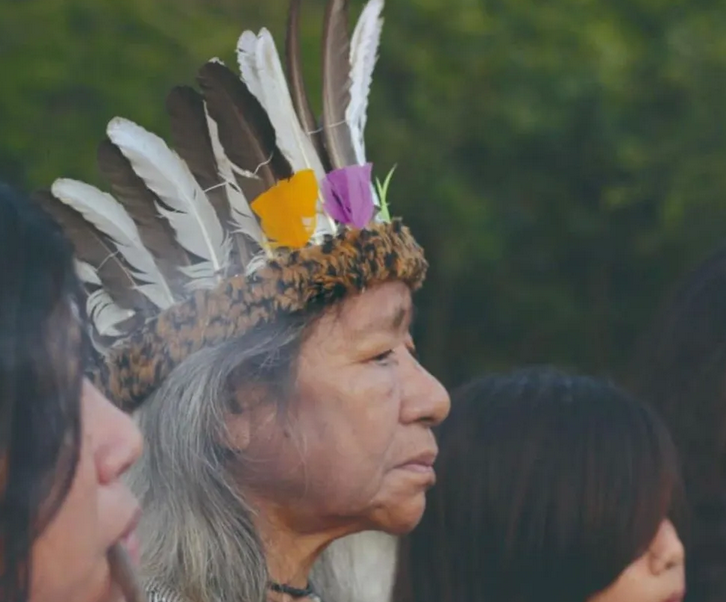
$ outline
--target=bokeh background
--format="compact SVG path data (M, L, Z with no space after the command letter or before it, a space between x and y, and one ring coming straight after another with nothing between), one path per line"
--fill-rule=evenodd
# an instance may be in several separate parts
M726 237L726 8L721 0L387 0L382 50L372 93L367 136L370 157L380 177L398 164L389 192L393 212L404 216L432 260L429 281L418 299L420 310L416 333L423 361L450 386L486 369L536 362L553 363L616 377L626 369L638 337L675 281ZM164 136L168 131L164 107L165 94L176 83L193 83L197 67L215 55L236 66L234 49L241 30L268 27L282 47L287 7L286 0L1 0L0 7L0 177L28 189L48 185L59 175L101 183L95 167L95 151L110 118L121 114ZM320 31L325 0L305 0L304 42L310 90L319 103ZM363 2L351 0L353 18Z

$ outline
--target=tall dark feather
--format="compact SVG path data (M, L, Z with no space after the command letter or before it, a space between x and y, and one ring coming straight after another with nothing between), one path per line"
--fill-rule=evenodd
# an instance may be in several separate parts
M149 311L151 307L146 298L134 288L137 284L128 267L120 258L113 245L108 238L83 219L78 213L61 202L49 190L39 190L32 193L31 198L38 204L61 226L65 235L73 244L76 257L94 267L105 289L116 304L125 309L130 309L144 313Z
M173 229L165 218L161 217L156 208L158 197L148 189L143 181L134 171L130 163L122 153L109 139L105 138L99 145L97 152L97 161L101 173L111 186L115 197L124 207L137 225L142 242L155 257L159 268L174 292L180 291L186 278L175 268L190 265L190 257L176 241Z
M175 149L187 164L212 204L225 230L232 238L236 247L236 259L244 262L249 255L247 239L239 234L235 234L232 225L231 206L219 172L209 132L203 97L195 90L188 86L177 86L168 94L166 104L171 123L171 134Z
M350 129L345 119L347 107L350 101L350 40L348 30L348 0L329 0L325 15L323 46L323 135L332 167L336 169L356 164L357 162Z
M202 188L206 190L220 182L216 163L208 130L203 97L195 90L188 86L176 86L169 93L166 100L166 106L170 121L171 137L176 151L187 164Z
M300 12L301 0L291 0L287 25L286 46L286 73L294 107L299 120L304 130L310 137L326 172L331 170L330 161L324 144L323 137L313 113L305 86L302 66L300 38Z
M209 114L218 124L220 141L229 159L236 165L244 170L257 173L261 180L242 178L238 180L246 197L250 202L282 179L292 177L291 166L277 147L274 129L264 109L242 80L221 63L211 61L204 65L199 71L198 81L203 91Z

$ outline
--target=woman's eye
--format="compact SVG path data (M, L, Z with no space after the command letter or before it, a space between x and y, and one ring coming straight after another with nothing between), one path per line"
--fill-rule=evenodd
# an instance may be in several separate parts
M388 350L384 352L373 357L372 361L380 363L385 363L391 359L393 355L393 350Z

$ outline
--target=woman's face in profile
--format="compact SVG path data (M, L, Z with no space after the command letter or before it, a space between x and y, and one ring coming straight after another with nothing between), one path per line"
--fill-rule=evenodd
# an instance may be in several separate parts
M590 598L589 602L682 602L685 593L684 548L673 524L668 520L664 520L646 552L627 567L610 587Z
M317 322L302 346L298 362L296 389L289 413L296 435L292 438L274 419L276 407L262 406L248 451L252 457L265 458L264 494L284 505L292 505L300 520L329 525L381 530L392 533L408 532L419 522L425 506L425 492L435 483L432 465L438 449L431 429L447 416L450 403L449 396L441 384L418 363L413 354L413 343L409 330L413 309L410 289L401 281L392 281L370 288L358 295L345 299L336 311L330 311Z
M107 553L111 545L120 541L126 545L132 557L136 555L135 538L131 535L139 516L139 506L133 495L120 481L120 477L139 457L142 447L141 436L131 418L117 409L87 381L83 382L81 406L82 436L76 473L68 493L53 520L34 543L32 554L30 602L55 602L63 600L78 602L100 602L116 597L111 585Z

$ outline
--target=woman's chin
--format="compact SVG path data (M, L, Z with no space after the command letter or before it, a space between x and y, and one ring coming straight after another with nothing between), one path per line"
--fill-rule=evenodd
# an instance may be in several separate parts
M422 518L425 507L425 494L422 490L420 493L412 495L389 505L374 513L373 520L376 530L383 531L392 535L403 535L413 530L418 524Z

